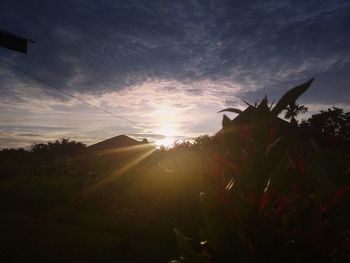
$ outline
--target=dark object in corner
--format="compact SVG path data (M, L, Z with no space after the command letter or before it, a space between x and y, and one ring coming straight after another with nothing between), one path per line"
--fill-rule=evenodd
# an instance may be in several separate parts
M27 48L28 42L32 43L36 43L34 41L21 37L1 29L0 30L0 46L6 48L23 53L27 54Z

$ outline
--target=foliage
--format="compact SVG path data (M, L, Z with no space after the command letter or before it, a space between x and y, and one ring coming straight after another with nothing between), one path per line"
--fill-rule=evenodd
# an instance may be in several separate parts
M213 166L210 175L215 183L210 192L200 194L200 200L205 226L200 232L201 236L200 241L192 240L176 229L180 258L176 262L343 262L350 260L350 234L349 195L350 188L349 179L345 177L349 170L349 166L333 171L325 168L325 151L309 136L301 129L278 118L278 114L289 105L293 105L298 97L308 89L310 81L287 92L271 111L266 97L258 106L250 106L233 120L224 115L223 128L217 135L222 141L222 151L217 153L212 162ZM341 184L337 180L333 180L335 173L340 173L346 182Z
M2 256L4 262L23 262L37 260L36 254L22 252L41 250L40 257L52 261L53 255L58 254L59 261L80 262L82 255L96 254L96 258L92 258L87 262L164 262L176 254L175 240L171 229L174 224L192 234L198 229L201 218L197 196L203 190L201 186L203 179L193 168L200 169L202 162L192 153L202 151L191 144L191 148L164 152L157 151L118 176L113 176L120 169L140 158L150 148L142 145L142 151L132 148L128 151L92 153L87 149L76 154L57 154L61 147L57 147L51 151L33 152L21 150L8 150L0 151L0 173L7 176L0 176L0 207L2 215L15 214L24 219L19 221L1 220L2 229L15 229L2 236L2 244L6 244L6 254ZM61 230L65 235L67 240L73 240L82 235L83 243L79 240L71 247L72 242L65 242L60 238L60 234L54 231L57 221ZM103 242L97 244L95 237L90 233L103 233L107 235ZM107 241L112 237L120 239L120 244ZM78 231L65 230L64 226L73 227ZM28 220L28 216L35 216L35 223ZM192 169L191 177L185 172L188 168ZM27 236L35 238L34 242L28 242ZM204 142L197 144L205 146L206 139L197 139ZM153 225L157 225L156 231Z
M75 140L71 140L64 138L62 138L62 139L51 142L38 144L34 144L31 149L31 152L36 153L45 154L49 154L64 155L73 154L78 152L85 148L85 146L83 143L74 141Z
M82 158L78 158L80 153L85 149L85 145L82 143L67 139L62 139L51 142L32 145L30 152L23 149L4 149L0 151L0 177L8 177L25 175L29 176L53 176L74 175L83 174L87 167L81 163Z
M0 150L0 207L3 213L10 212L35 215L35 219L44 218L74 225L85 241L104 261L143 262L163 262L176 254L175 239L171 229L176 224L176 238L179 245L180 259L176 262L311 262L346 261L349 242L349 167L350 159L348 153L327 147L315 141L308 129L301 129L277 117L309 86L309 81L288 93L274 107L269 104L267 98L243 111L232 108L224 110L240 114L233 120L224 115L222 130L215 136L202 135L191 142L178 142L173 149L155 152L136 164L142 155L142 151L90 153L82 144L65 139L33 146L32 151L18 150ZM14 255L26 255L23 250L32 250L31 244L42 251L41 255L53 257L51 251L59 251L59 259L77 262L88 248L75 253L75 257L62 251L70 245L59 240L52 228L36 222L41 231L33 230L28 236L35 237L38 242L18 242L28 235L17 227L32 229L33 223L24 218L20 223L5 220L2 225L5 230L10 224L16 229L18 238L9 237L6 243L16 251L4 258L13 259ZM87 229L121 238L120 245L111 243L107 250L104 242L94 247L94 238L86 234ZM66 240L74 239L75 234L68 230ZM130 169L120 174L119 169L131 164ZM45 243L53 243L55 248L45 249ZM45 233L44 237L36 236L38 232ZM58 242L47 242L48 237Z
M292 105L296 102L297 98L305 92L310 86L314 79L310 79L310 80L298 86L293 88L286 93L278 102L275 107L271 110L271 114L276 116L282 112L288 105Z
M314 133L317 134L321 134L331 136L338 136L347 140L350 140L350 112L345 112L339 108L333 107L331 110L330 108L326 111L322 110L318 113L313 115L307 120L302 122L300 126L308 128Z
M292 124L297 125L296 115L297 116L300 114L305 113L308 111L308 107L304 106L305 105L300 105L296 103L290 105L288 105L285 110L285 116L283 116L287 119L290 119Z

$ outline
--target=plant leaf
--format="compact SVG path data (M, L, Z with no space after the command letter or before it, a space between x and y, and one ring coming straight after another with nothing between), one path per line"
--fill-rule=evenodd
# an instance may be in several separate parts
M244 100L242 100L248 107L250 106L254 106L252 105L248 102Z
M183 262L181 261L188 262L195 262L200 263L205 262L204 258L202 258L200 254L193 249L190 243L193 242L193 239L187 237L182 234L178 229L174 228L174 232L175 232L177 238L178 246L180 257L181 260L176 262Z
M214 247L220 247L217 242L221 243L222 242L228 244L230 239L230 234L227 230L227 226L223 216L222 216L220 212L219 207L214 198L207 193L200 193L201 209L208 232L208 236L210 236L210 239L214 242Z
M225 112L231 112L239 114L242 113L242 110L235 108L228 108L224 109L217 112L219 113L227 111Z
M301 95L307 90L313 81L314 80L313 78L308 81L298 86L293 88L283 95L276 105L272 110L272 114L276 116L282 112L287 106L294 103L298 98Z
M326 203L321 209L321 212L325 212L326 211L333 206L340 197L342 197L350 191L350 183L340 188Z
M224 113L223 117L222 124L223 129L229 128L231 125L231 121L232 123L231 119L229 119Z

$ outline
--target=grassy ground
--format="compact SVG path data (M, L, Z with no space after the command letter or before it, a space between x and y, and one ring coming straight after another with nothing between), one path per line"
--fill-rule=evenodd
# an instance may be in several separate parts
M130 258L132 252L125 249L125 245L119 237L107 232L98 231L78 226L61 223L51 220L32 217L22 214L6 213L2 212L0 216L1 247L0 262L96 262L133 262Z
M154 166L147 166L147 168L132 170L115 178L104 177L96 181L82 177L71 177L46 175L38 176L19 176L0 179L0 262L166 262L177 257L177 247L173 228L178 227L191 236L197 236L199 227L202 223L199 208L198 196L205 186L204 179L198 175L175 172Z

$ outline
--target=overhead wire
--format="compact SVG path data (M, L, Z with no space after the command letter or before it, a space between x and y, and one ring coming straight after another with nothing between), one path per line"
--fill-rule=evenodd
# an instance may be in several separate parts
M102 108L89 102L82 99L68 92L63 90L52 84L42 79L15 65L4 59L0 58L0 61L14 69L39 82L47 86L48 87L53 89L65 95L85 104L91 107L99 110L114 117L121 119L130 123L138 125L138 123L122 116L109 111Z

